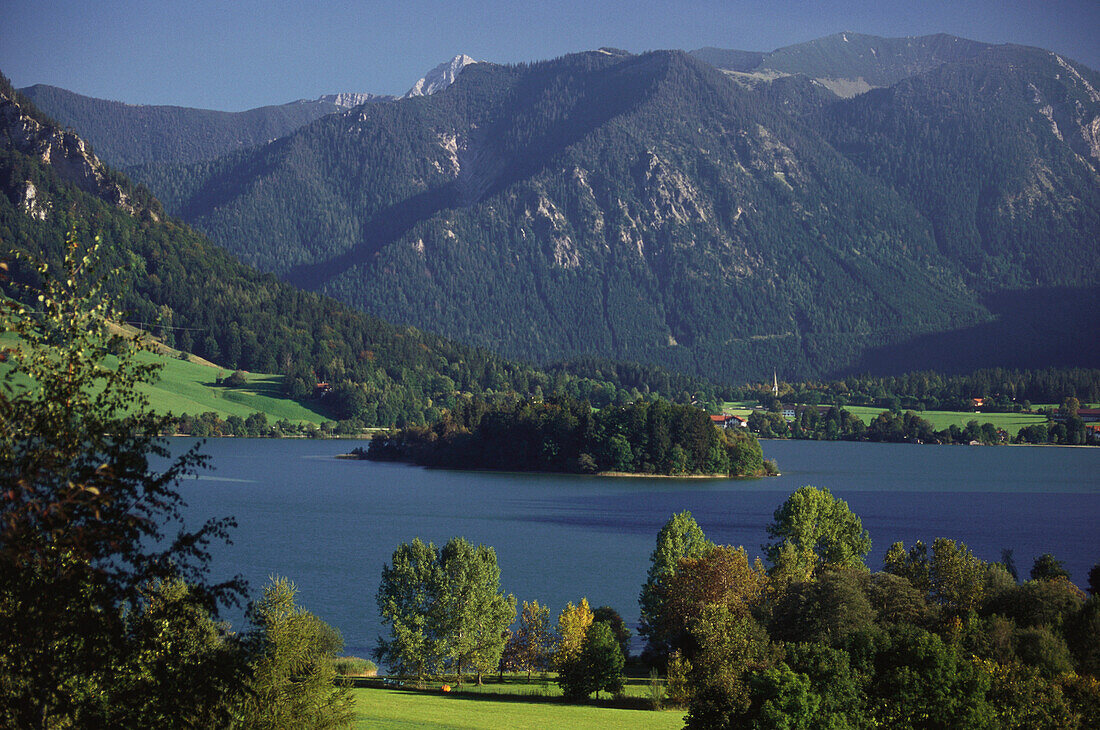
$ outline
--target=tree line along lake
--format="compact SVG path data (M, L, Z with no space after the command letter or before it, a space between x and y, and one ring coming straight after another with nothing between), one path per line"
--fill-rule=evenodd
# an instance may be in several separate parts
M964 542L983 560L996 561L1009 548L1024 580L1036 556L1048 552L1063 560L1074 581L1084 586L1089 568L1100 560L1100 450L1087 448L930 446L808 441L764 441L764 456L777 461L782 476L759 479L713 479L628 478L431 470L409 465L338 459L352 446L348 441L249 439L208 440L201 449L211 457L210 468L182 484L188 525L217 515L237 518L231 546L215 546L213 566L214 578L243 574L255 596L271 575L287 576L299 586L299 603L342 631L349 653L368 655L381 631L375 598L382 568L399 544L417 537L440 544L457 535L495 548L501 570L501 586L520 601L537 599L555 614L568 602L587 597L592 606L612 605L632 627L638 620L638 596L659 529L673 513L690 510L708 537L718 544L744 545L751 557L762 554L766 526L787 495L805 484L828 488L860 517L873 542L867 564L877 571L890 544L947 537ZM194 444L192 439L174 439L173 452ZM227 617L238 625L240 613Z

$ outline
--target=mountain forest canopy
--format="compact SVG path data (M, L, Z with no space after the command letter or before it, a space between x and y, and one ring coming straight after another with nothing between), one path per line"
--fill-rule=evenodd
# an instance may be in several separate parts
M148 163L128 169L179 215L246 262L393 322L412 325L504 354L545 363L587 355L651 363L726 383L767 377L776 368L794 380L860 372L891 374L926 368L958 372L983 367L1094 366L1098 351L1089 343L1100 322L1100 149L1096 145L1100 79L1094 70L1047 51L940 36L904 39L841 34L765 54L595 51L519 66L472 64L442 93L329 114L267 144L188 165ZM837 83L851 81L864 93L852 96Z

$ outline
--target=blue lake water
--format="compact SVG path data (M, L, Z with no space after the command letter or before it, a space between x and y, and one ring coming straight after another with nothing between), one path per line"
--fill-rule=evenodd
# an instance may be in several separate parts
M354 445L346 441L215 439L203 445L213 468L182 484L189 526L212 516L235 516L234 545L215 549L213 578L244 574L256 595L270 575L287 576L298 585L300 603L342 631L349 652L367 656L381 630L375 599L381 571L397 544L418 537L441 544L455 535L496 548L504 589L521 601L537 599L556 614L567 602L586 597L593 606L611 605L632 625L638 618L637 599L659 529L675 511L690 510L710 539L723 544L744 545L752 556L760 554L772 514L789 493L806 484L824 487L846 500L871 534L873 546L868 562L876 570L891 542L947 537L963 541L982 559L998 560L1004 547L1012 549L1024 577L1036 556L1049 551L1062 560L1080 586L1100 554L1100 449L1033 447L947 447L768 440L763 446L766 457L777 459L782 477L748 480L686 480L452 472L334 458Z

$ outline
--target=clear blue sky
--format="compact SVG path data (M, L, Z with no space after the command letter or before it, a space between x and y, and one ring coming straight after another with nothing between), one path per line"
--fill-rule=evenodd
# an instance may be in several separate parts
M543 59L608 45L634 51L711 46L766 51L844 30L889 37L943 32L988 42L1010 42L1045 47L1100 69L1100 0L909 0L821 0L802 2L721 0L582 0L514 2L504 1L396 0L359 2L259 0L208 1L199 0L0 0L0 69L18 87L45 82L87 95L130 102L236 110L344 91L402 94L425 71L461 51L482 60L506 63Z

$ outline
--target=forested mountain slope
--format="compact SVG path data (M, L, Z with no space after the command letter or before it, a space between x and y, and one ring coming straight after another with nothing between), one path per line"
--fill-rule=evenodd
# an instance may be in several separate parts
M269 145L193 166L144 168L137 173L170 207L247 262L396 322L410 323L514 356L546 361L588 353L658 363L728 382L768 376L774 368L798 378L856 369L905 370L910 359L937 356L940 368L1096 364L1095 348L1065 347L1065 336L1095 329L1097 210L1095 72L1049 53L937 37L895 43L875 81L903 77L894 86L844 101L796 75L746 86L685 53L657 52L637 56L604 50L513 68L480 63L465 69L452 87L431 97L363 107L321 119ZM822 51L869 37L823 39L817 46L834 73L863 72L875 53L846 57ZM1035 325L1053 307L1059 316L1050 328Z
M245 266L182 223L167 219L158 201L101 163L77 135L62 129L21 96L0 75L0 255L19 248L55 260L69 231L76 231L79 240L101 235L107 257L104 266L122 270L124 277L111 283L127 316L172 344L230 368L288 374L288 391L296 397L309 397L320 380L333 386L322 405L333 418L352 419L363 425L389 425L432 420L444 409L473 396L494 400L561 392L599 404L629 401L640 393L658 392L681 401L715 399L712 385L650 367L587 362L577 366L582 375L573 375L571 366L559 366L551 373L408 327L396 327L317 294L302 291Z
M74 128L104 162L119 168L148 163L191 163L215 158L232 151L262 144L283 136L315 119L345 108L335 102L340 100L338 95L316 100L306 100L236 112L228 112L163 105L136 105L89 97L48 85L36 85L19 90L24 96L63 126Z

